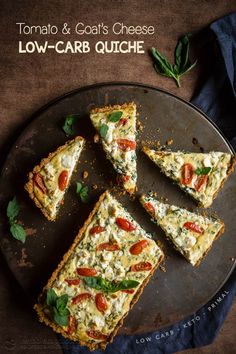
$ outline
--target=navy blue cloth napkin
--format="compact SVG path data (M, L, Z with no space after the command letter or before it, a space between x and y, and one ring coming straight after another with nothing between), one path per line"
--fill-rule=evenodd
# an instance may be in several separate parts
M234 270L230 277L223 287L216 295L213 299L195 313L182 321L172 326L168 327L156 332L142 335L128 336L121 335L116 337L113 343L106 347L105 354L157 354L162 353L167 354L174 353L189 348L200 347L212 343L225 319L236 294L236 270ZM211 72L209 72L209 77L199 93L193 98L192 103L198 107L208 115L219 127L234 147L236 150L236 12L215 22L210 26L209 33L211 33L208 45L215 65L211 65ZM65 354L90 354L89 350L59 336L57 336ZM100 350L95 350L93 354L104 353Z

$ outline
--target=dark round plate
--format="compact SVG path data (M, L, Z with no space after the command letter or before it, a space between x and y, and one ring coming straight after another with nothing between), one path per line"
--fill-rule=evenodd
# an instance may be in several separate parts
M0 222L1 248L14 275L34 302L37 296L75 237L102 191L111 187L111 181L115 181L115 174L99 145L93 143L94 130L87 114L92 107L135 101L138 107L139 117L144 129L139 133L139 140L160 140L163 145L168 139L173 139L172 149L198 152L203 149L207 152L211 150L232 152L230 146L218 130L202 113L186 102L166 92L144 85L118 83L92 86L77 90L54 101L41 110L22 133L9 153L4 164L0 180L0 197L1 217ZM168 244L162 231L150 221L149 217L139 204L138 199L131 201L128 196L118 197L140 224L148 231L152 233L154 238L161 241L166 257L165 266L166 272L158 269L145 289L140 299L126 319L120 333L142 333L155 330L166 325L180 320L192 313L207 302L224 283L234 266L231 258L235 256L236 234L235 204L236 200L236 180L234 175L229 179L213 204L213 208L226 223L226 232L214 243L213 248L198 268L194 268ZM77 132L88 140L87 146L81 157L81 161L75 174L56 222L48 222L29 198L23 187L28 173L40 160L67 140L61 128L66 115L73 113L78 114ZM138 193L155 190L159 197L167 197L169 202L180 206L197 209L195 203L159 171L140 150L139 143L138 160ZM29 235L24 245L12 238L9 232L6 217L6 204L15 194L18 198L21 210L19 220L26 226ZM84 205L75 194L75 183L82 180L82 173L85 169L90 173L85 182L90 188L90 202ZM98 185L98 190L91 189L94 184Z

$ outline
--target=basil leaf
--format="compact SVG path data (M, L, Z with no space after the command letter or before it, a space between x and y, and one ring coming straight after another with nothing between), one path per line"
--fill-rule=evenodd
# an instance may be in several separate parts
M15 220L19 213L19 205L15 196L11 201L10 200L7 206L7 217L8 217L10 222L14 220Z
M118 287L119 289L117 290L125 290L134 288L138 286L139 284L139 282L134 280L123 280L119 283Z
M99 131L101 137L104 138L106 137L108 130L108 126L106 124L102 124Z
M83 279L86 285L97 290L101 290L108 293L113 293L121 290L125 290L137 287L140 283L134 280L123 280L120 282L111 282L107 280L100 277L87 277Z
M176 46L175 51L175 63L173 66L157 49L153 48L151 50L151 55L154 62L154 67L157 72L162 75L167 77L172 78L176 81L178 87L180 87L180 77L196 66L197 60L192 65L189 59L189 35L184 35L186 36L181 37Z
M123 114L123 112L121 111L115 111L117 112L113 112L108 116L108 120L112 122L118 122L122 116Z
M211 167L206 167L202 168L197 168L195 171L196 174L199 175L206 175L211 171Z
M77 116L79 115L72 114L70 115L68 115L65 119L64 124L62 128L66 135L67 136L69 137L75 135L74 123L75 124L77 120Z
M81 189L80 194L81 201L84 203L87 203L89 199L89 198L88 192L89 190L87 186L85 186Z
M10 228L10 231L13 237L18 240L22 242L23 243L25 243L26 237L26 233L24 229L20 224L14 223L13 223Z
M57 296L54 290L55 289L50 288L47 290L46 301L47 305L50 306L54 306L56 304Z
M56 303L56 307L59 313L62 313L65 309L67 305L68 301L68 295L66 294L63 295L57 298Z
M76 184L76 193L78 193L79 194L82 188L82 183L78 182Z
M68 326L69 321L68 321L69 311L69 310L67 310L68 312L67 312L64 314L60 314L55 306L54 308L53 306L53 319L55 322L56 323L60 326Z

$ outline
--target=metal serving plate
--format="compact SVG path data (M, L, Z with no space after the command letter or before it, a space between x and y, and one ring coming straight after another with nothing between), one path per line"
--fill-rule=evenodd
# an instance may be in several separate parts
M91 86L74 91L52 102L37 113L15 143L5 160L0 179L0 199L1 217L0 222L1 248L14 275L29 296L29 301L33 302L68 248L89 214L102 191L112 186L111 181L115 182L115 174L99 145L93 143L94 130L87 115L92 107L133 101L138 105L139 119L143 126L143 130L139 135L138 164L138 195L143 192L156 191L159 197L167 197L170 203L196 210L196 204L156 168L154 164L140 151L141 140L159 140L163 144L170 139L174 139L170 149L196 152L213 150L233 152L228 143L214 125L209 121L205 115L186 102L168 93L153 87L134 84L113 83ZM225 233L215 242L211 251L197 268L192 267L185 259L170 246L160 228L153 224L149 217L139 204L138 198L132 200L127 196L118 197L134 217L147 231L152 233L154 238L162 243L166 257L165 266L166 272L160 269L156 271L137 303L126 319L120 333L131 334L152 331L180 320L192 313L208 301L225 282L234 266L234 257L236 242L236 220L235 216L236 194L236 179L234 174L226 183L214 202L210 214L214 210L224 221L226 225ZM67 140L61 128L66 115L74 113L79 114L77 132L89 141L81 156L81 161L75 174L56 222L48 222L29 198L23 187L28 173L40 160ZM21 209L19 220L27 227L29 235L24 245L12 238L8 230L6 215L6 204L15 194L18 198ZM90 173L86 183L90 188L90 202L84 205L78 198L75 192L75 183L82 180L82 173L85 169ZM98 185L98 189L92 190L92 184Z

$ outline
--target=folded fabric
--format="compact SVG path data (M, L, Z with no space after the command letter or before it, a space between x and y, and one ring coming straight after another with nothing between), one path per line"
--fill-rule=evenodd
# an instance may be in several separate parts
M92 353L96 354L100 353L113 354L157 354L161 353L166 354L174 353L189 348L200 347L212 343L225 319L234 299L236 292L236 270L234 270L231 276L219 292L203 307L194 314L186 318L182 321L174 325L150 334L130 336L117 336L112 344L108 345L104 353L98 349ZM213 71L209 72L209 77L204 85L192 100L192 103L206 113L222 131L236 150L236 38L236 12L218 20L211 25L209 31L209 41L208 43L215 65L210 66ZM91 352L85 348L66 340L62 336L57 336L65 354L88 354ZM211 39L213 31L215 38Z

